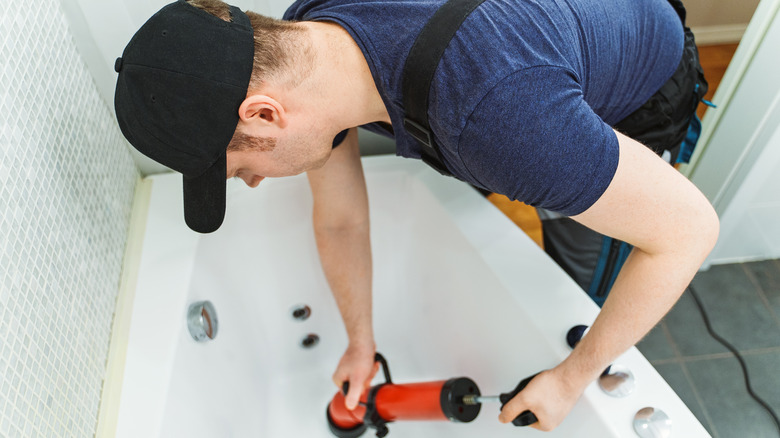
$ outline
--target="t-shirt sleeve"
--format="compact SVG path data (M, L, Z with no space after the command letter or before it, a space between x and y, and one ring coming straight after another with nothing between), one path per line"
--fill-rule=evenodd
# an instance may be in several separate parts
M615 133L590 107L584 100L582 90L574 73L559 67L543 66L520 70L505 78L488 92L469 116L458 145L459 153L464 165L476 182L490 190L529 204L571 216L587 210L604 192L613 178L619 158L618 142Z
M332 148L336 148L337 147L343 142L347 135L349 131L350 130L344 130L337 134L332 143Z

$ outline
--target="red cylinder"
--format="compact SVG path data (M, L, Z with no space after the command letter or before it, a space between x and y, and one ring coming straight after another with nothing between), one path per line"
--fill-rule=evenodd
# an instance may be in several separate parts
M479 413L481 405L463 405L464 395L480 395L479 388L470 378L461 377L452 379L439 381L398 385L390 383L375 386L365 391L360 398L361 403L352 412L346 408L343 392L336 393L328 407L327 414L329 425L333 434L340 438L357 438L367 429L367 423L377 428L378 420L387 422L417 420L428 421L440 421L469 422L474 420Z
M439 420L443 421L448 419L442 410L441 403L442 389L446 381L440 381L397 385L393 384L382 385L376 393L375 404L379 416L386 421L411 420Z

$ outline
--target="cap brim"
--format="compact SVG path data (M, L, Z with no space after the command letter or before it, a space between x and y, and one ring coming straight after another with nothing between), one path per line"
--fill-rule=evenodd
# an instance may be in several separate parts
M195 177L183 176L184 215L186 224L193 230L200 233L210 233L216 231L221 225L224 219L226 203L226 154L222 154L215 163L199 176Z

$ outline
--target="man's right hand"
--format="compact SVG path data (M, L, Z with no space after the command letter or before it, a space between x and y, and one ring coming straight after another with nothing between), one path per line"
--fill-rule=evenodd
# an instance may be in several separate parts
M333 381L341 391L344 382L349 382L349 389L346 395L346 405L347 409L352 410L356 408L363 391L370 387L370 383L378 371L380 364L374 361L376 350L374 343L361 345L350 343L350 344L342 357L333 376Z

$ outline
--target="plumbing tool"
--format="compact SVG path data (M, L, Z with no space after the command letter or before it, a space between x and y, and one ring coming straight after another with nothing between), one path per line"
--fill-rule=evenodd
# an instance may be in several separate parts
M387 362L381 354L376 353L375 361L381 363L385 379L385 383L372 387L362 395L358 405L352 412L346 408L345 397L349 388L348 382L344 383L341 392L336 393L328 406L327 417L331 432L338 438L358 438L370 427L376 429L376 436L381 438L390 433L386 424L391 422L411 420L469 422L473 421L479 413L483 402L501 402L501 408L521 391L536 374L521 381L513 391L495 396L482 396L478 387L474 381L466 377L430 382L406 384L394 384L391 379ZM513 420L514 426L526 426L538 421L531 411L524 411Z
M463 399L468 396L480 396L479 388L473 380L463 377L431 382L404 384L394 384L391 379L387 363L383 356L377 352L374 361L381 362L386 382L372 387L362 395L358 406L352 412L345 407L345 396L348 391L348 382L343 383L343 392L337 392L327 407L327 419L331 431L337 438L355 438L360 436L370 427L376 429L376 436L381 438L388 434L387 422L411 420L470 422L476 418L481 408L480 404L466 404Z

